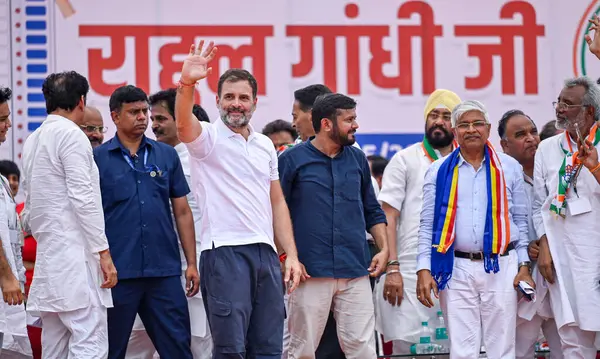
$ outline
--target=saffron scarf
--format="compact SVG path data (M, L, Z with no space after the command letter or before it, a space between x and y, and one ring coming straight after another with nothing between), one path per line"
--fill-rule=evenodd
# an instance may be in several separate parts
M437 176L432 243L431 273L441 291L445 288L452 275L454 256L455 224L458 199L458 181L460 157L460 148L456 148L440 166ZM483 243L484 268L487 273L499 271L499 255L505 252L510 240L509 206L505 179L501 164L497 155L489 141L484 147L484 164L486 172L488 200Z
M581 164L578 160L578 151L573 151L569 134L565 131L561 140L561 147L565 155L562 162L558 175L559 175L557 193L554 197L549 207L550 211L565 218L567 205L566 196L576 175L580 169ZM597 124L595 124L590 130L587 140L591 142L595 147L600 141L600 129ZM567 142L568 149L565 149L563 142Z

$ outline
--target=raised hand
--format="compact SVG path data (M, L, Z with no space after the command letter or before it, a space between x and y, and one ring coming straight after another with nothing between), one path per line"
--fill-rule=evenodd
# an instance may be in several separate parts
M217 50L212 40L203 52L204 40L201 40L198 46L191 44L190 51L187 57L184 61L181 73L181 82L186 85L193 85L198 81L207 77L212 72L212 68L207 66L210 61L215 57Z
M593 38L588 34L585 35L585 39L589 47L589 49L594 55L600 59L600 37L599 33L600 29L600 18L597 16L593 16L592 19L588 20L591 25L589 31L594 31L594 35Z

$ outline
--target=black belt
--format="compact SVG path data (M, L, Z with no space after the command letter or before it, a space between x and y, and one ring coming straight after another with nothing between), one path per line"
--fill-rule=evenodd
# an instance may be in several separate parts
M454 251L454 253L455 257L459 258L463 258L473 260L483 260L484 257L483 252L470 253L458 251ZM509 255L509 252L514 249L514 242L510 242L506 249L506 251L502 254L499 256L505 256Z

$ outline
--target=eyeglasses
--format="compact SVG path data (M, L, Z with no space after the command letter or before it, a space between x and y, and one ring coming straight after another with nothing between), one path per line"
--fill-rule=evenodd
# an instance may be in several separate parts
M428 115L431 119L435 120L441 117L442 117L443 120L449 122L451 121L451 115L449 114L444 114L442 115L436 112L432 112Z
M587 105L582 104L576 105L572 105L561 102L554 101L553 103L552 101L553 108L559 110L564 109L568 111L569 110L573 108L582 107L586 107Z
M484 121L476 121L472 122L462 122L455 125L456 128L462 130L467 130L471 128L472 127L477 130L485 128L488 124Z
M102 126L80 125L80 127L84 132L91 133L97 132L101 133L105 133L107 131L107 127Z

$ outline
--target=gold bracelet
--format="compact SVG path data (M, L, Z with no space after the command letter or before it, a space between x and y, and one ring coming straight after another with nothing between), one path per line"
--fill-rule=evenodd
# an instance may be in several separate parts
M600 171L600 163L597 163L599 164L594 167L595 168L590 169L590 171L592 174L598 171L599 169Z

